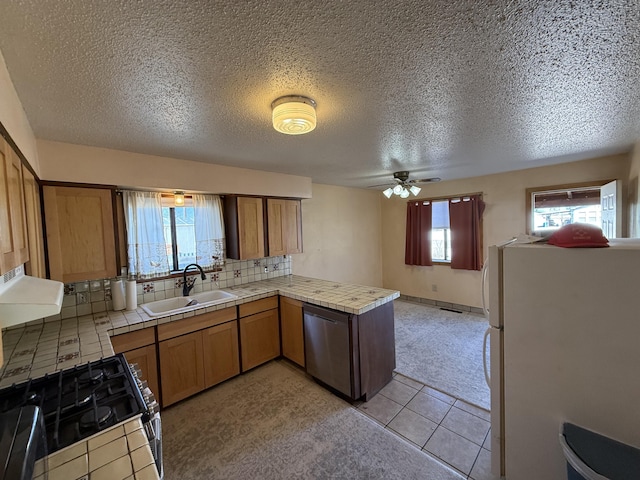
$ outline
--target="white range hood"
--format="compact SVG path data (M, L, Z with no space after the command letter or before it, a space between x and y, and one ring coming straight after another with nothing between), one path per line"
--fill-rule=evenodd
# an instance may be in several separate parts
M23 268L18 268L16 276L0 285L0 328L4 328L21 323L57 314L60 312L64 291L64 283L24 275Z

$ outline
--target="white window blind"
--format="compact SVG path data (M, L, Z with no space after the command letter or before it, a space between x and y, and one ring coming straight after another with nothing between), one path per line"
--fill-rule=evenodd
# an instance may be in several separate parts
M450 228L449 213L449 203L447 199L442 201L432 201L432 228L435 229Z

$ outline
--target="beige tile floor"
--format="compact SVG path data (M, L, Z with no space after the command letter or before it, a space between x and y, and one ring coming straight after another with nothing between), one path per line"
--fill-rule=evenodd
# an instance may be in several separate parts
M438 458L471 480L493 480L499 478L492 475L490 471L490 413L485 410L432 388L400 374L394 374L393 380L368 402L356 404L358 409L425 452Z

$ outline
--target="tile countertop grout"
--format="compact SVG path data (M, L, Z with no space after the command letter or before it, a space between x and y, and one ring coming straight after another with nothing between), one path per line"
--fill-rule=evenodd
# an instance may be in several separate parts
M234 306L275 295L279 295L354 314L361 314L399 297L400 291L310 278L292 275L253 282L224 289L234 293L238 298L230 301L173 315L150 317L139 305L135 311L110 311L52 321L46 319L3 330L3 345L5 349L5 363L0 369L0 388L26 380L109 356L114 354L109 337L151 327Z
M400 291L288 275L227 288L238 296L235 300L208 307L198 308L178 315L150 317L139 307L134 311L111 311L64 319L46 319L3 330L3 346L5 350L5 363L0 369L0 388L92 361L115 354L109 338L113 336L162 324L276 295L280 295L302 301L355 314L361 314L399 297ZM77 443L48 457L49 459L58 454L63 454ZM129 451L131 465L135 463ZM108 430L97 435L110 434ZM132 422L131 418L122 423Z

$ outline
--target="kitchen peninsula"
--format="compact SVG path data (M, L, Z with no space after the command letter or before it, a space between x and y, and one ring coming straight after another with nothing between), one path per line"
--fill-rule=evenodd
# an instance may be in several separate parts
M150 317L139 306L136 311L115 312L111 311L61 320L33 322L3 331L6 363L0 372L0 388L51 372L68 368L114 354L111 337L139 331L154 331L165 326L206 314L237 308L266 299L282 297L295 301L309 303L360 316L381 308L388 314L384 321L390 324L393 333L393 300L399 297L399 292L372 287L346 284L291 275L253 282L225 288L237 297L231 301L207 307L202 307L175 315ZM49 469L58 464L53 457L69 454L69 450L87 452L91 445L75 445L50 456ZM125 428L119 426L118 435L129 435L139 428L139 422ZM110 429L97 436L115 435ZM362 321L360 332L366 331L366 322ZM370 397L378 391L379 387L370 393Z

